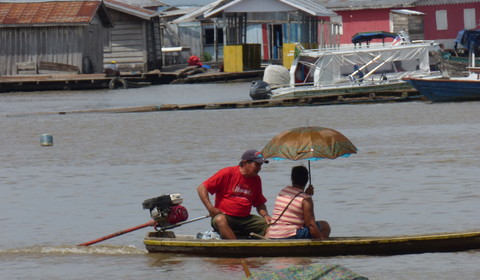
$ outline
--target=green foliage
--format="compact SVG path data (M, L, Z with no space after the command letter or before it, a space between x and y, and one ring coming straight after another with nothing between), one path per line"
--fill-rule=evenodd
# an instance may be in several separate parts
M212 55L206 52L204 52L201 56L201 61L207 62L212 60Z

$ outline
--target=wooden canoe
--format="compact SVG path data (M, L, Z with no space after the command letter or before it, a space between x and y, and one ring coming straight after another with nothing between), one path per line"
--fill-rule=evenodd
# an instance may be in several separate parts
M197 239L192 235L175 236L173 232L149 232L144 239L144 243L149 253L170 253L219 257L280 257L303 256L315 256L319 257L351 255L390 255L413 254L433 252L453 252L480 249L480 231L426 234L418 235L407 235L376 237L333 237L323 241L310 239L294 240L283 239L279 240L245 239L231 240Z

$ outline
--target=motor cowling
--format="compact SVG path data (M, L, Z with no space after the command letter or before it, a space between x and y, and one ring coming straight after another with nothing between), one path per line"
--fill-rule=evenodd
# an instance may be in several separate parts
M257 80L252 82L250 89L250 97L254 100L256 100L269 99L272 94L270 85L268 83L261 80Z
M182 194L176 193L174 194L167 194L157 197L145 200L142 204L143 209L148 209L150 212L151 218L156 222L156 226L161 228L166 226L171 225L184 221L188 219L188 211L184 206L180 205L183 201Z

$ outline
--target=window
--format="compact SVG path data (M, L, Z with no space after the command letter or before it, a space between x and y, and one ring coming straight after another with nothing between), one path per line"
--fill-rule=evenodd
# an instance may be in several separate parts
M445 10L437 10L436 13L436 22L437 30L447 30L448 28L447 15L447 11Z
M332 16L331 15L330 20L332 23L339 24L337 25L332 27L333 29L338 28L337 30L338 34L339 35L343 35L343 20L342 16L338 15L339 16ZM337 33L333 32L333 34L337 34Z
M476 19L475 10L474 8L470 8L468 9L464 9L464 29L472 29L476 28L476 24L475 19Z
M204 38L206 46L207 45L213 45L215 40L214 35L215 35L214 28L207 28L204 30L205 34L205 38ZM217 28L217 42L219 45L223 44L223 29L219 28Z

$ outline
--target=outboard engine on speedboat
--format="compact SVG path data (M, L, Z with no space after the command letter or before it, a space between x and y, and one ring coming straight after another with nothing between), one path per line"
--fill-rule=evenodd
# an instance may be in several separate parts
M183 201L181 194L177 193L173 194L167 194L157 197L145 200L142 204L143 209L148 209L152 218L156 223L156 227L164 228L164 227L182 222L188 219L188 214L187 210L184 206L180 205Z
M250 89L250 97L254 100L256 100L269 99L272 94L270 85L268 83L261 80L256 80L252 82Z

